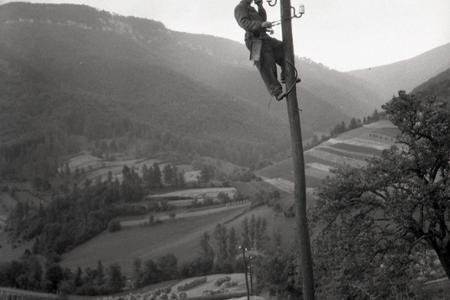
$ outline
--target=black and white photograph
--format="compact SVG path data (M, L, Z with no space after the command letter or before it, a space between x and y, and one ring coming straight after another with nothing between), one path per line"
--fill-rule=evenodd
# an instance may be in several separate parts
M0 0L0 300L450 300L450 0Z

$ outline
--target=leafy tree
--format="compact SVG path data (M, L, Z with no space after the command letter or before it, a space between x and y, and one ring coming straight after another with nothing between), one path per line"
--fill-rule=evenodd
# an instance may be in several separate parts
M150 284L156 283L160 280L161 272L156 264L152 259L145 261L144 266L142 281L137 287L141 287Z
M172 185L176 183L177 173L176 167L171 165L172 164L166 164L163 169L163 172L164 182L169 185Z
M162 186L161 175L162 175L159 167L158 164L155 163L153 166L153 183L155 187L161 188Z
M228 194L229 193L223 192L219 192L217 196L218 200L222 203L227 203L231 202L231 200Z
M176 174L176 179L175 186L179 188L183 188L187 185L186 184L183 172L181 172Z
M177 278L178 274L178 261L176 257L172 254L169 254L162 256L157 259L157 265L161 275L160 274L160 279L161 281L174 279Z
M233 226L230 230L228 237L228 255L230 259L235 259L239 252L238 249L239 246L238 243L239 242L234 228Z
M448 101L442 101L433 97L418 97L401 93L383 107L386 111L388 118L402 131L397 141L399 146L383 152L381 157L370 160L367 166L360 169L347 167L338 169L320 192L321 199L318 204L317 216L325 223L322 238L318 239L316 246L317 256L321 262L319 269L337 280L342 295L370 295L374 297L384 298L394 291L408 292L410 279L415 277L414 266L417 261L417 256L426 249L434 252L439 259L443 269L450 279L450 186L449 182L450 132L450 106Z
M212 262L214 259L215 254L213 249L210 244L210 237L208 233L206 232L201 236L200 243L200 247L201 251L200 252L200 256Z
M78 267L74 277L74 285L76 288L82 286L83 283L82 274L83 276L82 271L80 267Z
M346 131L347 129L345 124L346 123L342 121L340 124L336 125L330 133L331 136L334 137Z
M26 256L20 261L14 261L0 265L0 286L6 286L30 290L40 290L43 279L43 269L38 259L34 256Z
M361 123L362 122L358 119L354 118L352 118L350 122L349 127L348 129L350 130L355 129L359 127L360 127Z
M215 248L216 258L216 265L220 268L227 262L228 256L228 249L227 245L228 239L227 229L224 225L220 224L217 224L214 231Z
M121 267L117 264L112 264L114 265L109 266L107 273L107 287L109 291L113 293L118 292L119 292L124 288L125 284L125 276L122 275Z
M55 264L48 267L46 273L45 277L48 282L48 286L47 290L51 292L56 292L58 289L59 284L64 278L63 270L62 269L59 265Z
M250 248L255 248L256 232L256 219L254 214L253 213L250 219L250 226L249 230L250 238Z
M209 181L213 179L214 174L214 170L212 166L203 165L201 169L200 182L204 183L208 183Z
M105 283L105 274L103 265L101 261L99 260L97 264L96 275L96 285L100 287L104 285Z
M242 246L245 247L249 248L251 245L250 232L248 219L247 217L243 220L242 225Z
M135 287L140 287L142 283L143 272L142 267L142 263L141 259L137 258L133 261L133 279Z
M144 193L141 183L141 179L137 173L132 169L126 166L124 166L122 171L123 179L121 186L121 198L126 202L137 202L142 200Z
M160 189L162 186L162 180L161 175L162 177L161 171L157 163L154 163L152 167L149 168L147 172L143 174L144 180L147 186L150 188Z
M121 224L119 221L111 221L108 227L109 232L113 233L114 232L120 231L122 229Z
M280 247L269 253L260 260L255 261L255 270L257 289L268 292L270 295L279 297L276 299L289 299L291 296L295 299L302 299L301 287L296 270L298 267L296 263L296 257L295 252L291 250L287 251L283 251Z

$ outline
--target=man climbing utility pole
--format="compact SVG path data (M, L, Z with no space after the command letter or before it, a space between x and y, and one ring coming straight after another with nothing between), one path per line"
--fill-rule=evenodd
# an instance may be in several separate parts
M307 218L306 211L306 186L305 169L300 118L296 88L294 88L287 94L287 107L290 126L293 162L294 166L295 182L295 194L296 210L297 226L299 237L301 271L303 280L303 295L305 300L315 300L314 289L313 267ZM284 68L286 73L286 87L294 86L296 82L295 58L293 45L291 9L291 0L281 0L281 18L282 32L284 48L285 64Z
M267 33L273 25L267 21L267 17L266 10L264 9L262 0L254 0L258 10L251 6L253 0L241 0L236 7L234 12L235 18L240 27L246 31L245 36L245 43L250 52L250 58L258 69L265 84L271 95L279 101L285 97L277 75L277 64L284 67L283 46L282 42L270 37ZM281 83L285 80L283 70L281 73Z
M315 300L314 287L313 267L306 209L306 187L305 168L300 119L296 88L296 84L300 81L295 66L292 31L292 18L300 18L303 14L303 10L297 15L289 0L281 0L281 22L267 22L267 16L261 0L254 0L258 7L258 12L251 6L252 0L242 0L235 9L235 18L239 25L246 30L246 43L251 53L251 58L257 65L263 79L271 78L265 81L269 90L279 101L287 96L287 107L290 126L295 182L295 191L297 226L299 238L301 272L303 280L303 300ZM281 23L283 40L280 47L280 42L269 37L266 32L273 26ZM280 90L281 86L277 80L275 63L283 65L282 80L285 76L286 89L283 94ZM277 0L269 0L271 6L276 5ZM278 61L274 58L283 59Z

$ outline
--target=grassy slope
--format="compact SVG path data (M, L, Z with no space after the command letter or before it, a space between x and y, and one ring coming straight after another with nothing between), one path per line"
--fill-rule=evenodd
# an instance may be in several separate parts
M276 213L271 207L261 206L247 212L241 208L195 218L182 219L165 222L159 225L151 227L137 227L120 231L116 233L105 232L84 244L76 248L64 256L62 262L63 266L74 268L78 266L85 267L89 266L94 267L99 259L106 264L117 262L121 264L127 274L131 272L132 261L136 258L147 259L154 258L169 253L174 253L182 262L198 256L200 236L206 231L211 232L218 223L223 223L230 227L235 227L240 237L240 228L243 220L253 215L262 217L267 220L268 234L271 238L276 231L283 235L283 241L287 244L291 241L294 233L295 223L294 218L285 218L283 213ZM253 182L249 183L235 183L234 185L242 194L250 196L261 190L268 192L275 190L272 186L264 182ZM281 192L281 203L283 208L289 208L292 204L292 196L287 193Z
M171 253L175 254L181 261L186 261L196 256L198 251L198 246L201 235L206 231L212 230L216 224L225 222L242 212L241 208L238 209L197 218L175 220L151 227L140 227L121 231L114 233L105 232L84 244L76 248L63 257L62 265L73 268L79 267L95 266L98 260L102 260L104 264L120 263L126 274L130 274L132 263L135 258L148 259Z

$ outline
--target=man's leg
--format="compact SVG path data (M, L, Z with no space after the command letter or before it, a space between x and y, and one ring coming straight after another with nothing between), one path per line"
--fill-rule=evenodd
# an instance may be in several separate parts
M275 39L271 39L271 43L276 63L277 64L281 67L281 73L280 78L281 76L281 82L284 83L286 82L286 76L284 68L285 60L283 43L280 41ZM301 82L300 78L297 78L297 83Z
M264 40L261 52L261 59L256 65L260 73L262 78L266 85L269 91L272 96L277 96L282 93L282 88L280 83L277 77L277 72L274 55L271 45L268 41Z
M284 65L285 61L284 54L284 50L283 43L277 39L271 38L270 41L271 46L274 54L274 58L277 65L281 66L281 73L280 78L281 76L281 82L284 83L286 78L285 76Z

